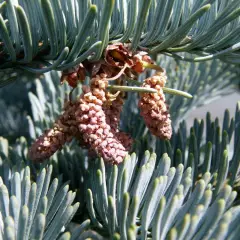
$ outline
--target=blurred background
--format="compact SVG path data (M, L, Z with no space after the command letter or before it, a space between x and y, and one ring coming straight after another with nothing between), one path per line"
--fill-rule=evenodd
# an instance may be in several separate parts
M237 102L240 101L240 92L236 92L227 96L222 97L206 105L199 107L198 107L190 112L186 120L187 122L187 126L192 126L193 121L195 118L200 119L205 119L207 111L211 113L213 119L217 117L219 118L221 124L223 120L223 114L225 109L229 109L231 117L233 117L235 113L236 105Z

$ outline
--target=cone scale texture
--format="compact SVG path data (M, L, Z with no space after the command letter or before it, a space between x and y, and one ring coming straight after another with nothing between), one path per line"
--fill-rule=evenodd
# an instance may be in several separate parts
M90 146L90 150L94 151L107 162L113 164L118 164L122 162L132 144L132 139L126 134L118 131L118 127L120 118L120 111L122 107L122 102L120 99L113 101L112 106L108 107L106 106L107 102L106 88L108 84L106 79L106 75L102 74L92 79L90 88L87 87L83 89L83 93L80 97L78 101L79 105L75 114L78 125L78 130L82 133L84 142Z
M156 72L155 75L144 80L142 87L152 88L157 90L157 93L145 93L141 94L141 97L138 105L140 109L140 114L144 119L145 123L149 130L153 135L165 140L170 139L172 135L172 130L170 116L167 105L165 102L165 98L162 87L163 88L165 84L167 79L166 72L164 71L162 72Z

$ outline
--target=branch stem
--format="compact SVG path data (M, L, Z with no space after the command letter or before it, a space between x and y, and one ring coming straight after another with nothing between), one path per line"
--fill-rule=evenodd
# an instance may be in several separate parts
M184 97L191 99L193 96L190 94L186 92L180 90L164 87L162 88L164 93L173 94L171 95L176 95Z
M157 90L156 90L152 88L141 87L129 86L123 86L115 85L112 85L108 86L108 89L111 90L119 91L130 92L134 92L149 93L157 93Z

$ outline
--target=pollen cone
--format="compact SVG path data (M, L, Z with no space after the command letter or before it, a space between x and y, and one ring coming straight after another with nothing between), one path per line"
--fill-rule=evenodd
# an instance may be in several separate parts
M144 120L146 125L152 134L162 139L170 139L172 134L172 129L171 124L170 115L168 111L168 107L165 101L165 97L162 88L164 87L167 77L165 71L163 72L157 72L153 76L146 79L143 84L142 87L152 88L157 90L157 93L145 93L141 94L141 97L138 105L140 109L140 113Z

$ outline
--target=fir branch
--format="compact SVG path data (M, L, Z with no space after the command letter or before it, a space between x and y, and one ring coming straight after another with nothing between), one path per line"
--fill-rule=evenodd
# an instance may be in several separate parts
M2 46L0 65L1 69L12 67L16 68L21 67L27 71L44 72L54 69L64 69L69 68L85 60L98 61L107 45L113 42L130 42L133 49L142 49L155 54L162 52L186 61L204 61L214 58L224 59L224 55L228 55L227 62L237 63L234 57L238 52L239 33L238 35L239 9L239 0L234 0L230 6L225 0L217 1L210 1L211 4L199 4L194 1L184 4L180 0L163 2L159 1L155 2L151 1L143 2L139 0L127 2L104 1L104 5L98 0L94 1L95 5L80 2L76 0L71 1L67 4L63 1L56 2L42 1L28 5L21 1L18 6L11 0L2 2L0 21L1 34L0 41ZM191 58L175 54L178 52L187 52L198 56ZM45 65L47 59L52 66L43 70L41 64L36 65L36 61ZM69 53L63 54L65 49L69 49ZM94 45L101 42L98 48ZM119 22L117 19L119 14Z

